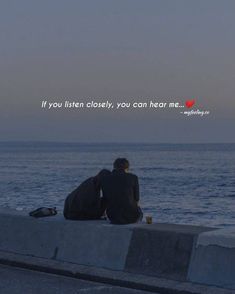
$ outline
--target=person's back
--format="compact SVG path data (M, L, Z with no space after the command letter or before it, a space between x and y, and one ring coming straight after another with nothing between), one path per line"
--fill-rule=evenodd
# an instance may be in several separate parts
M65 200L64 209L64 214L65 218L70 219L85 219L96 215L99 205L99 201L100 195L99 191L96 187L94 181L94 177L91 177L83 182L73 191L69 194ZM92 206L92 203L96 204Z
M67 219L79 220L94 219L99 219L103 214L105 210L105 206L100 195L100 183L101 179L110 173L110 172L106 170L102 170L97 176L89 178L83 182L73 191L69 194L65 200L64 207L64 217Z
M129 166L129 162L125 159L117 159L114 163L114 169L110 175L105 178L101 182L101 187L103 192L103 196L107 206L106 213L111 222L115 224L123 224L134 223L138 221L142 218L142 214L141 210L138 206L139 196L139 189L138 178L136 175L126 172Z

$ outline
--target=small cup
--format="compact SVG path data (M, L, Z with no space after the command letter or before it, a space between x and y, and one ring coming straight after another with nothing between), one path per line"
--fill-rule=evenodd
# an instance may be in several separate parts
M150 216L146 216L146 223L148 224L152 224L152 217Z

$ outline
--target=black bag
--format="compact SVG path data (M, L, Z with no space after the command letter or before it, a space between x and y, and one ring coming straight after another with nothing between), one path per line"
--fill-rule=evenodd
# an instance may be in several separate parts
M41 207L37 209L30 212L29 215L30 216L37 218L41 217L52 216L56 215L57 213L56 207L53 208Z

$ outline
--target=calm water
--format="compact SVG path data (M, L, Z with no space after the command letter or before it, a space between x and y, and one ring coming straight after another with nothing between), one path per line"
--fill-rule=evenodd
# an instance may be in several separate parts
M147 144L84 144L38 143L0 143L0 205L20 210L24 209L29 210L42 206L57 206L58 210L62 211L64 199L68 193L88 177L94 175L102 168L107 168L111 169L113 160L117 157L127 157L132 165L131 172L136 173L139 177L141 196L141 205L146 215L152 215L156 222L168 222L217 226L235 226L235 144L185 144L180 145L164 144L151 145Z

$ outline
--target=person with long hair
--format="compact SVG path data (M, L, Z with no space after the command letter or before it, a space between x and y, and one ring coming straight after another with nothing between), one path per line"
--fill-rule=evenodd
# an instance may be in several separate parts
M65 200L64 207L64 211L63 211L65 219L78 220L89 220L100 219L104 214L106 208L106 204L101 196L101 183L111 172L103 168L96 176L89 178L83 182L73 191L69 194Z

